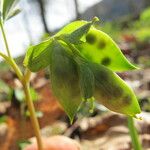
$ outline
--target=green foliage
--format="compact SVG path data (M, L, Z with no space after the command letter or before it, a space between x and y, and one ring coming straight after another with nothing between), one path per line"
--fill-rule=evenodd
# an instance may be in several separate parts
M8 71L9 67L9 65L3 61L1 61L0 64L1 72L5 72Z
M31 144L32 143L28 140L22 140L18 142L19 150L24 150L24 149L26 146Z
M131 23L130 27L127 31L127 34L129 31L129 33L134 35L137 39L138 40L142 42L150 42L150 27L149 29L150 23L150 7L149 7L145 9L141 14L138 20Z
M148 8L144 10L140 16L140 21L148 24L150 23L150 7L148 7Z
M137 100L135 96L135 95L131 89L119 76L109 69L102 65L94 64L95 63L90 63L90 68L93 72L95 79L95 91L94 96L98 101L109 109L116 112L132 116L134 117L135 115L140 113L140 108Z
M124 56L119 48L115 43L108 35L101 31L96 29L97 28L91 27L86 37L86 42L82 43L83 44L76 45L77 49L81 52L84 57L92 61L93 62L97 62L95 63L106 65L106 66L114 71L122 71L136 69L136 67L131 64ZM88 22L82 21L76 21L72 23L71 23L65 27L60 31L56 34L56 36L60 36L62 34L69 34L79 28L86 24Z
M43 113L40 111L35 111L35 112L37 118L42 118L43 117ZM25 113L25 115L26 117L30 117L30 112L27 110Z
M25 95L22 89L20 89L16 88L15 90L14 88L14 93L17 99L20 103L24 102L25 98ZM30 93L33 101L37 101L38 99L38 93L32 88L30 88Z
M4 115L0 117L0 124L3 123L5 123L7 119L7 116Z
M86 59L82 56L76 47L70 44L68 44L70 49L72 50L72 59L75 61L76 65L79 78L80 89L81 91L82 98L86 100L87 99L89 99L93 97L94 89L94 76L92 72L89 67L89 64Z
M83 42L86 42L86 35L89 30L93 24L97 21L99 21L99 19L95 17L91 22L86 22L84 25L70 33L71 34L66 34L66 33L61 35L61 37L60 35L61 39L68 43L77 44L79 44Z
M141 28L142 27L148 27L150 24L150 7L146 8L140 15L140 16L138 20L134 22L135 27Z
M6 50L7 54L0 52L0 56L12 67L21 83L25 94L26 100L28 107L31 116L30 117L32 121L33 128L37 139L37 145L38 149L42 149L42 141L41 137L40 132L38 121L36 117L35 111L31 96L30 91L30 78L31 72L26 67L25 73L21 71L19 67L16 63L14 59L12 57L9 48L5 32L4 26L4 22L10 18L11 18L19 12L18 10L14 9L15 6L19 0L1 0L0 20L0 26L2 33L2 35ZM25 146L21 147L22 148Z
M150 42L150 28L148 27L144 27L146 28L142 28L136 31L135 30L135 35L139 41L148 42Z
M79 109L83 101L90 101L92 111L94 97L102 104L111 110L116 112L125 114L131 116L136 116L137 113L140 113L140 108L137 100L132 90L126 85L124 81L117 76L113 71L122 71L134 69L136 68L127 60L121 52L119 48L115 43L108 35L101 31L100 31L93 26L93 22L80 21L76 21L71 23L58 32L58 33L51 38L45 42L35 46L29 49L25 58L25 65L32 71L37 71L46 67L49 65L50 67L50 75L51 83L54 95L58 98L58 100L68 115L71 121Z
M134 66L130 63L127 60L121 52L118 46L113 42L111 38L106 35L106 34L101 31L93 29L93 30L90 31L87 36L87 42L82 44L83 45L79 45L78 49L80 49L80 50L84 56L93 62L107 66L109 68L114 71L123 71L135 69L136 67ZM93 44L90 43L90 41L88 41L88 36L92 36L95 37L95 40Z
M94 77L93 73L89 67L89 64L86 62L82 60L79 62L77 59L76 63L77 62L78 73L80 81L80 83L79 81L82 96L84 99L88 99L92 97L93 97L94 89L94 84L95 80L94 82Z
M14 91L15 96L20 103L24 101L25 97L24 92L20 89L16 88Z
M9 93L10 89L10 87L2 80L0 80L0 92L4 92Z
M54 94L58 99L58 100L68 115L71 121L72 121L73 118L79 107L82 102L80 94L79 79L77 75L77 69L75 65L75 63L68 51L67 52L61 44L61 43L60 43L56 41L52 42L53 48L51 52L50 63L50 73L51 83Z
M50 62L49 60L50 56L50 52L52 48L50 47L52 47L51 44L51 39L49 40L47 40L39 44L34 46L30 46L26 54L25 60L24 61L24 65L29 68L32 72L37 72L37 71L42 69L48 66Z
M1 0L1 13L2 17L1 15L3 21L5 21L11 18L19 13L21 11L19 9L15 9L15 7L19 1L20 0Z
M0 101L5 100L11 100L12 94L12 90L4 81L0 80Z
M7 19L7 20L12 18L20 13L22 11L20 9L16 9L10 13Z

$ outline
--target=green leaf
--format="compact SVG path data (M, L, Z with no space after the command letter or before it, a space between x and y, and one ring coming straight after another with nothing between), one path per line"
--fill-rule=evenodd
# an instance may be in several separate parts
M0 124L5 123L6 122L8 117L5 115L1 116L0 117Z
M73 57L76 63L78 72L79 80L80 88L82 97L86 100L92 98L94 93L94 77L93 73L89 67L89 65L88 61L86 61L83 57L78 54L80 53L75 53L74 52Z
M0 80L0 101L7 100L11 100L12 96L12 89L2 80Z
M74 31L76 30L87 23L88 22L81 20L83 21L76 21L71 23L67 25L63 28L57 33L56 32L55 37L65 34L70 34Z
M92 97L93 97L94 91L94 76L92 72L88 66L88 63L84 62L86 63L78 64L79 75L80 83L81 92L84 99L88 99Z
M17 142L18 146L19 146L19 150L24 150L27 146L31 144L31 141L27 140L21 140Z
M11 14L13 14L15 6L16 6L19 1L20 0L1 0L1 6L2 18L4 21L8 19L9 17L10 19Z
M52 49L51 42L52 44L52 40L48 40L46 41L45 41L37 45L29 47L29 49L27 51L24 61L24 66L28 67L32 72L36 72L47 67L49 65L50 61L49 58L50 60L50 54Z
M15 88L14 91L15 96L20 103L24 102L25 98L25 95L22 89ZM38 100L38 93L32 88L30 88L30 92L32 100L33 102L34 100L34 102Z
M8 94L9 93L11 89L10 88L4 81L0 79L0 93L4 92Z
M86 23L72 32L73 33L67 34L63 34L60 36L62 40L67 42L68 43L77 44L81 44L82 42L86 42L86 35L93 24L97 21L99 21L99 19L95 17L94 17L92 21Z
M136 69L136 67L131 64L125 57L122 53L118 46L115 43L108 35L103 32L96 29L91 29L87 35L86 38L87 42L81 44L77 47L86 58L91 61L96 63L101 64L108 67L109 68L114 71L122 71Z
M83 44L76 45L77 48L84 56L86 58L92 62L93 62L107 66L109 68L114 71L123 71L135 69L137 68L131 64L125 57L122 53L118 46L116 44L108 35L103 32L99 30L94 27L92 27L88 33L86 37L86 42L82 43ZM73 32L87 23L86 21L75 21L66 26L55 35L55 36L59 36L62 34L69 34Z
M23 90L16 88L14 91L15 96L20 103L23 102L24 102L25 98L25 96Z
M94 96L97 101L105 106L112 111L124 114L131 116L136 117L136 114L139 114L141 111L138 102L134 93L130 87L116 74L109 69L102 65L94 63L90 63L90 67L94 74L95 80L95 91Z
M35 114L37 118L42 118L43 116L43 112L39 111L35 111ZM26 118L27 117L30 117L30 113L28 109L25 113Z
M31 87L30 88L30 92L32 100L32 101L36 102L37 100L38 102L39 96L37 92L38 91L34 91L36 90Z
M74 116L77 112L82 102L81 97L79 83L79 79L77 73L77 69L74 61L70 52L71 51L66 48L64 48L60 42L55 41L52 43L53 47L53 48L51 52L50 65L50 76L52 88L54 94L58 99L58 100L65 111L69 117L71 122L73 121L73 118Z
M12 11L9 15L7 19L8 20L17 15L22 11L20 9L16 9Z

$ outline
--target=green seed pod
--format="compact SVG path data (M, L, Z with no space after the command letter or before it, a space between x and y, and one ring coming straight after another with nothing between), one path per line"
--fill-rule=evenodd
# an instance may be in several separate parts
M52 46L53 46L53 50L51 51L50 64L50 76L52 88L54 94L58 99L58 100L68 115L72 123L73 118L75 114L78 110L80 105L82 102L80 91L79 83L79 79L77 73L77 69L74 60L72 59L72 55L69 54L69 50L66 49L68 48L64 48L58 41L53 41Z
M135 95L130 87L116 74L109 69L102 65L99 65L95 63L89 63L90 67L94 74L95 80L95 91L94 96L96 100L112 111L124 114L131 116L136 117L136 114L139 114L141 111L137 100Z

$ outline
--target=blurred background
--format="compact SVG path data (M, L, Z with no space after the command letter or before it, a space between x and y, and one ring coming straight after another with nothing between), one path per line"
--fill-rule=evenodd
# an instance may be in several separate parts
M127 58L133 63L137 64L142 69L130 72L118 73L134 90L136 94L143 112L142 113L143 120L141 121L136 120L137 126L143 146L146 150L150 148L150 1L148 0L54 0L22 0L17 7L20 7L22 11L20 14L6 22L5 27L10 48L13 56L23 69L22 63L23 61L24 55L29 45L36 44L50 36L51 36L64 26L72 21L81 19L84 20L90 20L95 16L100 17L99 29L107 33L119 46ZM81 144L83 150L128 150L132 149L129 134L128 136L127 122L124 116L112 113L105 108L97 104L94 113L90 114L84 109L79 115L72 126L71 126L67 117L53 96L50 89L49 76L48 71L44 70L32 75L31 83L32 85L31 93L35 104L41 127L42 127L41 131L44 136L50 136L56 134L63 134L75 139ZM0 59L0 141L0 147L4 150L12 150L23 149L24 145L28 144L28 138L31 138L34 134L32 130L26 105L24 102L24 95L21 89L22 88L16 77L15 73L9 68L7 64ZM5 48L3 42L1 34L0 36L0 50L4 52Z

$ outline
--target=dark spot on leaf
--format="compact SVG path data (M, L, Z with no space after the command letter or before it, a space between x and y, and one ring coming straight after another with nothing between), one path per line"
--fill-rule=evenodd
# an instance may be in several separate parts
M106 44L104 40L100 40L98 43L97 48L101 50L101 49L105 48Z
M118 98L122 96L123 92L123 90L119 87L117 86L113 88L113 93L112 93L114 97L114 98Z
M96 36L93 34L89 33L86 37L86 41L90 44L94 44L96 41Z
M111 61L109 57L106 57L102 59L101 64L107 66L111 63Z
M123 102L125 105L129 105L131 103L131 99L132 99L130 95L125 95L123 98Z

